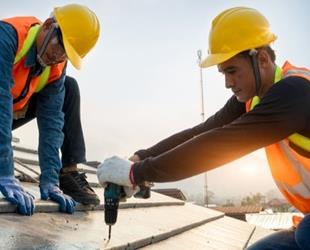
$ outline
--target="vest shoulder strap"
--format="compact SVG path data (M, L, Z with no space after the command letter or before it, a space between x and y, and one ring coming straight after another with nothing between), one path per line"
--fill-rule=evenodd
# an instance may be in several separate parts
M15 57L14 64L15 64L21 60L22 57L26 55L32 45L35 40L37 34L41 26L42 25L36 24L30 28L25 40L22 46L22 47Z

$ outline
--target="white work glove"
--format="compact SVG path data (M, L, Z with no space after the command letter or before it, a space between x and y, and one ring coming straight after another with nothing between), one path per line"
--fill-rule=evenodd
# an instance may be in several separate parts
M119 157L117 156L113 156L113 157L106 159L103 163L99 165L97 172L97 174L98 180L102 187L106 187L108 182L123 186L124 190L126 194L127 198L129 198L140 190L138 186L134 186L130 179L130 172L133 162L127 160Z

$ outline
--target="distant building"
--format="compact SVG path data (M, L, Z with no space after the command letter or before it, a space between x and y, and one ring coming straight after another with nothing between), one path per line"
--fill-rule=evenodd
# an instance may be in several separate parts
M260 206L254 205L249 206L251 205L247 206L242 206L224 207L218 207L210 208L221 212L222 212L227 216L235 218L241 220L246 221L246 214L258 213L262 211L264 207Z
M176 188L167 188L165 189L150 189L153 191L161 194L166 195L170 197L185 201L187 200L185 196L181 190Z
M288 201L284 199L280 199L276 198L271 200L266 204L268 208L270 208L275 212L288 212L288 209L292 206L287 202Z

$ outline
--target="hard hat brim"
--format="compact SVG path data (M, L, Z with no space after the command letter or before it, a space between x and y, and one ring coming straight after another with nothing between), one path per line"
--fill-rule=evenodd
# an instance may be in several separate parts
M79 55L67 40L65 36L63 36L63 42L66 54L69 60L76 69L81 69L82 62L82 58Z
M200 67L205 68L220 64L228 60L234 56L241 52L242 51L232 51L234 52L226 53L216 54L212 54L205 58L200 65Z
M81 68L82 60L82 59L68 40L67 33L65 30L64 20L63 15L61 12L61 8L57 7L55 7L53 11L53 14L56 20L56 21L60 28L62 33L62 38L64 47L67 57L71 63L75 68L79 70Z

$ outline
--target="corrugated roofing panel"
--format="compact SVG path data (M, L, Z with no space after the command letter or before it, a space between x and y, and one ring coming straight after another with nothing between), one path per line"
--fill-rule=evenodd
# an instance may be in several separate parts
M238 214L243 213L241 214L248 213L257 213L261 211L262 211L262 206L259 206L253 205L251 206L243 206L225 207L217 207L211 208L219 211L220 211L226 214Z
M295 215L304 217L301 213L283 213L265 214L261 213L259 214L246 214L246 221L251 224L259 226L263 228L270 229L278 230L279 229L285 229L289 228L293 226L292 220L292 216Z

